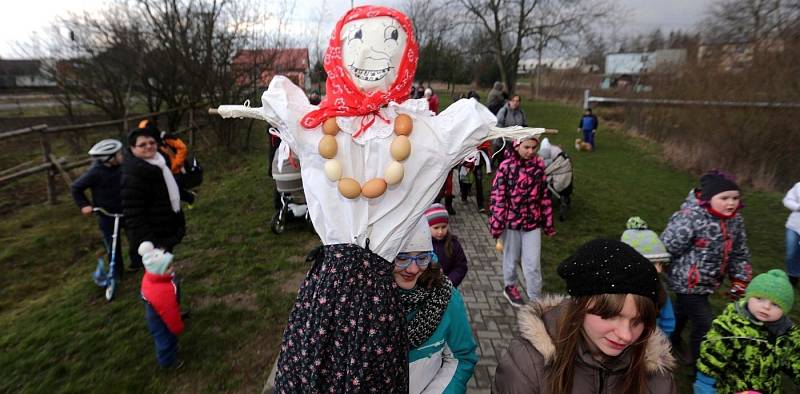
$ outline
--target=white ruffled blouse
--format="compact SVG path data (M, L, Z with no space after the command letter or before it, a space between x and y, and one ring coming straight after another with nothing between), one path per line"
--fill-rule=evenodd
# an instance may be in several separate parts
M392 261L424 212L434 200L441 188L448 172L476 149L496 123L496 118L487 108L473 99L463 99L456 102L436 116L429 111L426 100L408 100L401 104L393 102L381 110L381 114L390 124L376 117L373 125L354 140L351 135L358 130L363 117L338 117L337 122L342 131L335 137L339 148L335 158L341 163L344 177L353 178L361 184L373 178L383 178L385 169L392 159L388 149L394 138L393 127L397 114L408 114L413 120L413 130L410 136L412 148L409 158L403 162L405 176L399 184L389 186L382 196L372 199L361 196L352 200L344 197L338 192L337 183L329 180L323 171L326 160L318 152L318 144L323 134L321 126L314 129L305 129L298 124L304 115L317 108L309 103L303 91L284 76L275 76L262 97L263 115L279 132L282 139L299 159L304 190L314 228L324 244L352 243L364 247L369 238L369 249L387 260Z

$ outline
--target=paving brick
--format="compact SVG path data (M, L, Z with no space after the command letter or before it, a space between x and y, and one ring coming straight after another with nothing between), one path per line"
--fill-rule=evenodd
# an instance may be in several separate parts
M516 332L516 309L510 306L502 294L503 286L502 255L494 250L495 243L488 230L487 215L477 213L474 197L470 197L466 204L456 198L454 204L457 214L450 217L451 230L459 237L469 262L469 272L460 287L469 314L473 332L479 345L480 360L476 366L474 376L469 382L467 392L476 394L489 393L498 361L506 351L509 343ZM521 269L517 268L519 280L523 280Z

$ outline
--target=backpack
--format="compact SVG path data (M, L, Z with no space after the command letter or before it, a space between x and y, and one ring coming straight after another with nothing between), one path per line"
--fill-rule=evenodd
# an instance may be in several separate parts
M188 189L192 189L202 184L203 180L203 169L199 164L195 156L191 160L186 161L180 173L176 175L176 181L181 188Z

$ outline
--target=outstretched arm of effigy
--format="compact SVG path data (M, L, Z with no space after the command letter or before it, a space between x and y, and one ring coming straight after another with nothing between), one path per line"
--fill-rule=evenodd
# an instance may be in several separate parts
M518 140L538 136L545 134L558 134L558 129L536 128L517 126L513 126L511 127L492 127L486 137L482 139L482 142L492 140L499 138L504 138L512 140Z
M268 119L261 107L251 107L248 105L222 105L217 108L209 108L208 113L214 115L218 115L224 118L247 118L261 120L272 123L273 119Z

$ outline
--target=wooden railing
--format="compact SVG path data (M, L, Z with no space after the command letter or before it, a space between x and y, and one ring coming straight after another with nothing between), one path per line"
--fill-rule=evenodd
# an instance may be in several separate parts
M188 122L186 127L173 132L178 134L188 132L190 148L194 146L196 132L198 128L194 120L194 112L192 107L180 107L152 113L135 115L121 119L64 126L50 127L46 124L40 124L16 130L0 133L0 142L17 137L37 135L39 140L42 153L42 161L34 160L22 163L8 169L0 170L0 186L34 174L45 172L47 188L47 199L49 203L55 203L57 199L55 186L58 173L69 188L72 180L68 170L84 166L91 163L92 159L88 158L72 161L68 161L66 157L59 157L53 154L51 144L51 138L65 132L86 132L90 130L109 126L122 125L122 130L130 130L129 125L142 119L151 118L177 111L188 110Z

